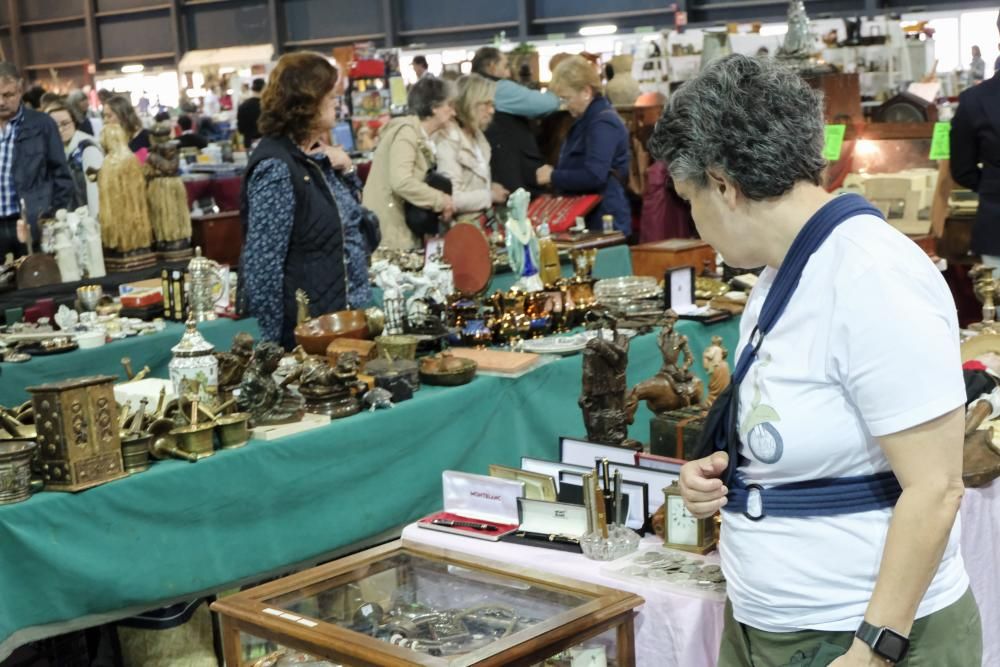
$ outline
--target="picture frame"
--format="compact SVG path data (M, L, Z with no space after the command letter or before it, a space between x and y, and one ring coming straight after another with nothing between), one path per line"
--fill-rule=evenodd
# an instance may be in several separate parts
M557 497L556 483L554 477L550 475L497 464L489 464L488 469L489 476L504 479L520 482L524 483L524 499L555 502Z
M605 458L612 462L634 465L636 458L636 451L620 447L589 442L585 440L564 436L560 436L560 462L584 466L589 469L593 467L593 462L595 458L599 460Z

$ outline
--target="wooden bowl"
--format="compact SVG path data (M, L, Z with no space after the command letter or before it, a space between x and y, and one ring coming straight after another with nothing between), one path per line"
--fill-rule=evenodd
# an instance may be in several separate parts
M328 314L309 320L297 326L294 331L296 343L302 346L306 353L313 355L323 356L332 341L339 338L366 339L369 335L368 325L363 311L357 310L347 310Z
M429 385L448 386L456 386L466 384L475 377L478 366L475 361L467 359L459 359L459 363L456 368L445 370L441 370L437 368L432 369L426 365L422 365L420 369L420 378L422 382Z

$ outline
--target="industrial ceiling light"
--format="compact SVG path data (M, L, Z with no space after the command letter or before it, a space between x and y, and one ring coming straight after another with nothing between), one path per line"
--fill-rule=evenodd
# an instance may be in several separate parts
M141 64L132 64L130 65L126 65L121 68L121 72L126 74L137 73L144 71L144 66Z
M579 34L586 37L610 35L616 33L618 29L617 25L613 24L603 24L603 25L584 26L579 30Z

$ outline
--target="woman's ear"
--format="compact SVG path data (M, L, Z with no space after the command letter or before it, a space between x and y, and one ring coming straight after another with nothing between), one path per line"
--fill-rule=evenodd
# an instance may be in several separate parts
M739 196L739 190L733 182L724 174L720 172L708 169L707 173L709 180L708 186L716 191L720 197L724 200L728 208L733 209L737 207Z

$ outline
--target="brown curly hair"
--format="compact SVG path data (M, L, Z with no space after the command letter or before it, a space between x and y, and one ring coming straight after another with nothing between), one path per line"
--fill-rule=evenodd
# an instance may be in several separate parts
M263 136L288 136L297 144L309 138L316 123L321 101L333 89L337 79L337 70L322 55L312 52L297 52L283 55L270 75L261 99L261 114L258 121L258 128Z

